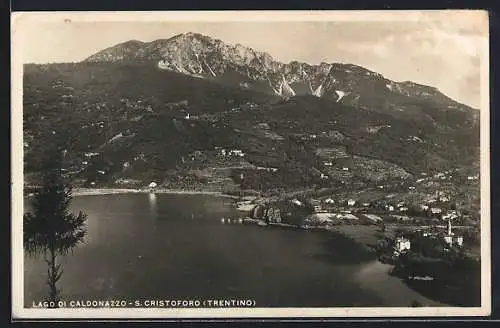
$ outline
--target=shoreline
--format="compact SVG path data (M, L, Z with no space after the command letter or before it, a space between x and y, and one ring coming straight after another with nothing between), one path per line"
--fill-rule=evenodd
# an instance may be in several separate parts
M358 245L368 254L373 254L373 249L374 227L370 226L356 225L348 225L332 226L302 227L298 228L301 230L314 232L315 230L330 233L351 240ZM148 194L153 193L148 190L127 188L73 188L73 196L90 196L139 193L140 194ZM188 190L176 189L156 189L153 194L199 195L206 195L236 199L240 199L240 197L232 195L225 194L219 191ZM439 304L438 306L448 305L437 299L430 298L418 291L412 288L405 282L399 278L391 277L391 280L398 280L407 287L411 289L419 295L427 303ZM382 262L377 256L373 260L379 269L378 275L382 273L380 270L384 271L386 276L390 276L389 271L395 266ZM274 228L287 228L294 227L293 225L271 224Z
M103 195L116 194L124 194L137 193L148 194L152 192L146 190L138 189L122 188L73 188L73 196ZM209 195L230 198L238 199L238 196L229 195L222 192L212 191L185 190L167 189L159 189L154 192L154 194L166 194L205 195Z

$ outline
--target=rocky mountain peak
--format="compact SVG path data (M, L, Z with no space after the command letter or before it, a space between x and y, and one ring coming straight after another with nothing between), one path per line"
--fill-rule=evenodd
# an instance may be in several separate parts
M292 61L286 64L276 60L268 53L255 50L239 43L232 45L199 33L189 32L166 39L156 40L148 43L132 40L104 50L84 60L90 62L117 62L126 60L149 61L155 62L159 69L172 71L205 79L213 79L285 97L300 95L310 95L326 98L331 98L339 102L346 102L352 105L370 108L374 107L374 103L384 107L380 99L400 95L434 101L444 106L462 108L467 106L459 104L441 93L435 88L410 82L396 82L386 79L380 74L354 64L332 63L323 62L313 65L297 61Z

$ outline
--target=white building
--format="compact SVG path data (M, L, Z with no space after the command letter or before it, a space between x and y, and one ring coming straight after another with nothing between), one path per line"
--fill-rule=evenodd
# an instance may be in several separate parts
M331 198L327 198L324 202L328 204L333 204L336 202Z
M433 208L430 209L432 214L438 214L442 212L442 209L433 207Z
M147 186L150 188L150 192L154 192L157 187L157 183L156 182L152 182Z
M242 157L244 156L244 154L242 150L234 149L236 150L231 150L229 153L229 155L233 156L237 156Z
M443 202L447 202L451 200L450 199L448 196L441 196L439 199L439 201Z
M397 237L395 241L394 248L396 252L401 253L411 249L411 244L410 240L404 237Z
M356 201L352 199L349 199L347 202L348 206L354 206L356 203Z

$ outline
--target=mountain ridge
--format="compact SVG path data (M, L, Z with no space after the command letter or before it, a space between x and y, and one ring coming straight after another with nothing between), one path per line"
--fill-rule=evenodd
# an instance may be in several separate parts
M165 39L159 39L148 42L130 40L104 49L86 58L83 62L104 62L149 61L155 62L159 69L169 70L201 78L218 80L236 84L243 88L250 88L284 97L300 95L312 95L345 102L357 106L372 106L372 97L364 98L367 91L382 95L399 94L414 98L425 97L454 110L469 111L473 108L448 97L435 87L408 81L397 82L386 78L381 74L355 64L333 63L322 62L318 64L311 64L294 60L286 63L274 59L270 53L255 50L239 43L233 45L225 43L221 40L197 33L187 32Z
M321 187L353 190L389 186L406 189L415 187L423 177L459 170L462 177L444 178L420 191L425 194L463 184L463 179L478 173L479 139L479 112L452 100L433 87L406 81L396 82L386 79L380 74L353 64L321 63L315 66L295 61L285 64L277 62L269 55L240 45L230 46L197 33L149 42L133 40L102 50L79 64L24 65L23 100L25 171L33 182L41 171L40 164L50 145L67 151L68 171L79 186L147 185L151 180L172 188L206 188L218 190L254 190L275 193ZM227 155L224 150L240 151L239 156Z

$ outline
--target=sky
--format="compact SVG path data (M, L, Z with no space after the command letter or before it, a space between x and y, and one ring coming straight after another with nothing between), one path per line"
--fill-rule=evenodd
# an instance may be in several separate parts
M259 51L266 51L276 60L287 62L295 60L315 64L322 62L356 64L377 72L394 81L411 81L436 87L445 94L458 101L476 108L480 107L480 66L488 36L488 22L480 12L411 12L402 12L387 14L379 12L371 15L356 13L339 14L323 17L318 15L282 16L276 14L248 15L236 13L209 18L189 16L161 16L155 15L102 17L94 15L44 16L40 19L14 20L13 34L19 41L13 47L14 56L19 51L24 63L78 62L103 49L132 39L146 42L158 39L165 39L181 33L195 32L219 39L229 44L239 43Z

